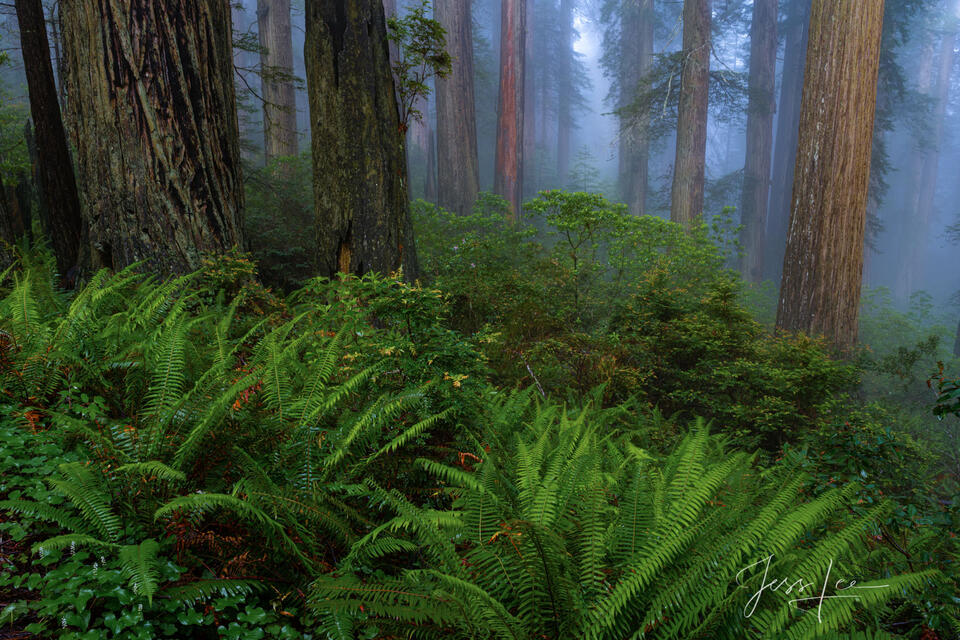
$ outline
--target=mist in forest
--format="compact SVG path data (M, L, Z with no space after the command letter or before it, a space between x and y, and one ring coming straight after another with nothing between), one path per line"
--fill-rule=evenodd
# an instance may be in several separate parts
M0 11L0 637L432 638L436 640L680 638L959 638L960 625L960 127L960 0L6 0Z
M960 273L954 267L958 246L949 231L959 221L957 168L958 102L957 43L951 20L958 8L933 0L925 2L887 2L887 31L902 30L885 36L880 82L887 92L882 119L875 123L874 178L863 279L866 288L886 288L896 305L907 308L912 297L928 294L940 312L951 313L960 285ZM524 192L528 197L543 189L567 188L602 192L613 200L623 199L618 182L620 111L626 100L620 93L619 65L633 65L628 59L604 63L603 57L617 58L619 16L610 0L578 0L566 3L538 0L528 3L527 28L534 42L526 73L533 76L532 126L535 130L533 153L525 160ZM739 209L744 163L752 1L718 0L713 5L711 68L720 102L711 103L707 129L705 218L721 215L725 206ZM473 15L481 185L486 191L493 188L493 143L495 139L500 2L474 0ZM649 151L648 213L669 218L669 188L674 162L676 97L661 89L666 84L675 95L680 89L680 78L653 78L662 91L649 98L657 136ZM557 176L557 59L563 46L558 41L563 8L569 9L573 36L570 47L573 117L567 176ZM238 90L249 105L241 114L242 133L252 159L262 147L262 114L255 101L260 84L256 51L237 51ZM413 123L411 156L412 196L423 197L428 160L426 129L436 126L435 96L429 96L422 121ZM678 3L657 4L653 55L667 56L681 48L681 17ZM778 17L775 130L781 106L786 34L797 20L790 15L801 2L781 1ZM926 179L925 189L932 189L932 206L918 221L910 201L919 183L917 164L933 152L937 157L934 180ZM303 55L304 13L302 1L292 3L294 75L305 78ZM234 4L234 30L248 34L257 34L257 1L241 0ZM309 140L309 111L305 84L298 84L296 110L300 140ZM938 75L943 64L949 66L948 87L940 89ZM937 100L944 100L942 123L935 122ZM399 1L400 16L420 3ZM8 72L8 87L16 87L19 81Z
M675 58L682 45L682 3L653 3L651 60L646 75L638 73L639 59L631 58L626 9L633 0L526 0L526 107L522 192L526 199L547 188L601 192L613 200L625 202L624 143L641 112L649 127L643 212L663 217L670 216L670 186L675 158L677 97L681 86ZM885 10L863 273L865 287L888 290L892 302L903 309L924 294L943 314L954 311L960 276L956 268L959 183L956 179L958 120L956 5L952 0L888 1ZM710 57L710 97L705 150L704 219L727 214L739 223L747 138L747 112L753 3L748 0L715 0L712 6ZM476 0L471 4L480 189L492 191L497 120L501 2L494 0ZM243 158L253 166L263 161L262 63L258 46L258 0L237 0L232 6L235 68ZM803 0L783 0L777 8L773 155L789 159L796 150L780 120L801 93L784 89L785 66L804 62L796 52L810 2ZM431 77L429 94L419 107L423 115L410 124L408 156L411 198L429 197L435 165L436 98ZM303 0L290 3L297 137L301 153L309 151L310 121L304 57L305 13ZM770 206L765 224L764 277L779 281L788 212L775 202L789 202L792 185L772 175L767 198ZM10 6L0 13L3 47L12 60L0 73L6 109L25 109L26 89L14 12ZM399 17L422 5L419 1L400 0L395 9ZM53 43L51 52L59 80L63 54ZM568 124L560 124L560 112L570 114Z

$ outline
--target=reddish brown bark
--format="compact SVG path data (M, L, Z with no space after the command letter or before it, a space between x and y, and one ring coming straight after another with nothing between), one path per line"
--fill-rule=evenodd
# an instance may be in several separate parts
M751 33L746 151L741 211L741 245L744 253L741 262L741 272L747 279L759 283L763 277L763 258L772 155L776 53L777 45L777 0L754 0Z
M711 30L711 0L685 0L683 11L683 42L682 51L683 63L680 94L675 164L671 198L671 220L687 226L703 212L705 162Z
M516 221L519 217L522 205L523 121L525 28L526 0L503 0L501 5L500 72L497 139L495 161L494 192L506 199L510 206L511 216Z
M823 335L843 351L849 349L856 343L863 264L863 247L884 1L866 2L838 2L834 0L813 0L791 214L777 318L777 328Z

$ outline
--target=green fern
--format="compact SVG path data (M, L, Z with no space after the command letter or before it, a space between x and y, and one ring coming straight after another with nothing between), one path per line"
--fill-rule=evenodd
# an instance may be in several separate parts
M372 485L373 497L397 515L359 540L341 564L342 574L316 579L309 599L322 620L373 617L398 633L440 638L581 638L601 640L635 638L814 638L823 634L856 632L855 610L881 608L889 599L923 587L936 574L924 571L883 580L886 589L865 589L861 600L833 600L827 616L801 615L779 594L767 593L750 617L743 612L759 578L749 573L741 588L737 578L759 558L770 556L773 576L821 576L832 556L847 576L854 575L855 541L868 523L884 514L884 504L852 521L842 515L852 490L833 491L805 504L799 500L804 478L777 473L762 479L745 453L727 454L703 422L697 423L672 454L660 460L599 435L587 412L570 414L561 407L536 403L527 396L525 410L518 410L513 397L494 408L488 442L504 433L514 433L501 450L492 448L474 473L422 459L417 464L434 474L455 500L452 513L419 506ZM398 557L415 554L422 564L381 579L362 578ZM502 410L522 424L509 430L496 415ZM797 548L802 538L818 532L813 547ZM819 527L829 519L832 528Z

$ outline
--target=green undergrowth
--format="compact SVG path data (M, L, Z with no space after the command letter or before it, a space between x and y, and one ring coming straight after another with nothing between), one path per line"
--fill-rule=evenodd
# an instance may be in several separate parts
M548 191L529 204L523 227L504 222L502 201L484 195L473 216L457 217L420 203L415 210L425 277L412 285L390 275L304 280L288 295L262 287L254 261L238 252L207 261L197 272L163 282L132 269L98 273L75 293L56 289L48 254L25 252L0 281L0 561L1 629L45 637L420 638L759 638L947 636L957 630L957 480L937 446L950 432L927 436L922 427L957 421L955 373L949 361L932 380L928 407L899 405L868 390L885 379L882 361L840 360L822 341L772 333L746 306L754 294L724 267L729 257L715 231L706 225L687 232L664 220L631 217L598 196ZM819 581L825 574L888 586L818 609L768 591L753 611L749 599L762 582L755 563L769 556L775 574Z

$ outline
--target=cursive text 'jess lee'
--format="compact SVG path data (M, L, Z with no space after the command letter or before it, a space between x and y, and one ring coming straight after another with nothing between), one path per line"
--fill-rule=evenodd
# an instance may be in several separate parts
M765 591L776 592L785 587L782 593L786 595L795 594L799 596L815 593L815 583L807 581L803 578L778 578L769 576L770 566L775 555L772 554L740 570L737 574L737 583L743 587L743 574L761 564L765 566L759 589L754 592L744 607L744 617L748 618L753 615ZM843 593L857 589L875 589L887 587L890 585L858 585L856 580L837 579L833 586L834 594L828 595L830 576L834 561L831 558L819 594L800 597L789 600L789 604L798 604L802 602L817 602L817 613L818 621L822 622L821 612L824 600L841 599L859 599L859 595Z

